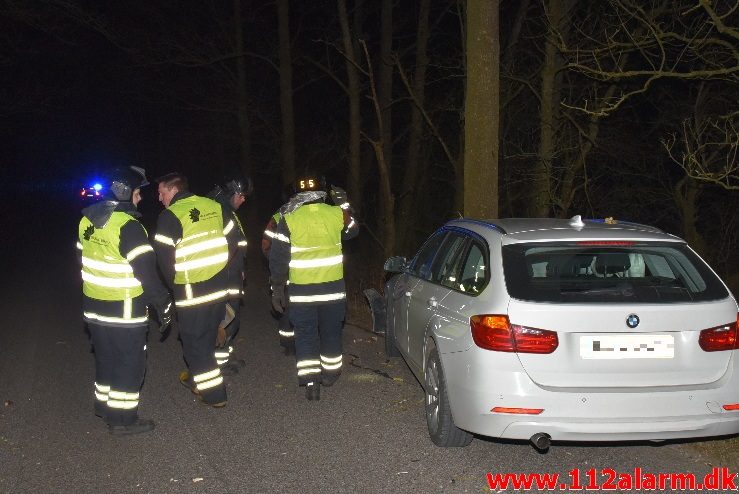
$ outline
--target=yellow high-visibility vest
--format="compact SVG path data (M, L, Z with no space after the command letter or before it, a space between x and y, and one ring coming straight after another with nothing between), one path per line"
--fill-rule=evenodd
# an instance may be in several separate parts
M299 285L321 283L335 281L343 279L343 264L341 234L344 227L343 209L321 203L304 205L284 217L290 232L291 258L289 265L289 283Z
M128 214L116 211L112 213L111 217L103 228L96 228L88 218L83 217L79 225L79 241L82 248L82 267L83 293L90 298L108 301L122 301L132 299L143 294L143 288L139 280L135 278L132 268L128 260L120 254L120 233L123 226L134 219ZM152 249L147 242L142 248Z
M225 236L221 206L217 202L210 199L198 196L190 196L185 198L178 200L169 207L181 223L183 234L183 238L175 245L175 274L174 283L182 285L196 283L208 280L218 273L226 266L228 259L228 244Z

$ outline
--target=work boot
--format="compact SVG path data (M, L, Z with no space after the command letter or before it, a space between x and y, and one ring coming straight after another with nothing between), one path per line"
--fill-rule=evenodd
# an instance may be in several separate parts
M154 421L143 419L137 419L137 421L128 425L108 425L108 430L111 435L130 435L147 432L152 430L156 427Z
M181 384L187 388L194 394L199 395L199 392L192 381L189 371L185 370L179 374L179 380Z
M339 378L341 373L337 373L333 372L335 373L326 373L322 374L322 378L321 383L324 386L329 387L333 385Z
M228 362L220 367L222 376L230 377L239 374L239 365L234 362Z
M204 401L203 397L199 394L198 393L197 398L198 402L204 405L210 406L214 408L222 408L226 406L227 402L227 400L215 403L211 403Z
M320 400L320 386L321 386L319 382L309 382L306 386L306 396L307 400L312 401L316 401Z
M283 354L286 356L290 356L295 355L295 346L294 341L281 341L280 343L283 348Z

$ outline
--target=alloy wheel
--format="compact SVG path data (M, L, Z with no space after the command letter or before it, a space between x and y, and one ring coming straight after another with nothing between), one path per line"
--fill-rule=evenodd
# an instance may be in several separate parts
M430 359L427 365L425 376L426 384L426 399L425 408L429 431L436 432L439 426L439 376L438 367L436 359Z

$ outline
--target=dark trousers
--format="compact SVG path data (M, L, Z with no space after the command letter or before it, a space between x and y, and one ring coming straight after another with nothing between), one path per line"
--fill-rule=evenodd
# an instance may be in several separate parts
M283 313L278 315L278 322L277 326L280 343L280 345L286 348L294 346L294 332L290 320L290 306L288 304Z
M343 351L342 340L342 332L346 311L346 305L344 301L329 303L291 303L290 308L290 321L294 327L298 380L300 385L304 385L310 382L320 382L322 373L341 373L341 359Z
M235 315L233 320L226 328L226 345L230 345L233 341L238 333L240 329L240 315L241 311L242 299L240 298L235 298L227 300L233 310Z
M222 321L225 311L224 301L216 303L189 307L181 307L177 309L179 331L182 344L184 357L194 384L205 403L213 404L223 402L227 399L225 386L213 352L217 331L218 324Z
M90 331L94 348L96 369L95 376L95 409L97 414L105 418L106 422L111 425L129 425L137 421L138 415L139 393L144 377L146 366L146 350L147 326L125 327L112 327L89 323L88 327Z
M214 355L219 366L222 367L228 363L234 350L234 340L239 331L240 327L241 298L228 299L228 304L232 309L234 313L234 318L225 328L226 337L222 346L216 345Z
M278 319L278 323L277 326L280 345L285 348L293 348L295 343L294 332L290 319L290 304L288 303L282 313L277 315ZM285 286L285 297L289 299L289 286Z

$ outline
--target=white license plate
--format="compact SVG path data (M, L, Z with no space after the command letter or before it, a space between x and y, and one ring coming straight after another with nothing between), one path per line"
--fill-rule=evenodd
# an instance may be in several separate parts
M580 356L584 359L641 359L674 358L674 337L670 335L640 335L630 334L628 335L584 335L580 337Z

